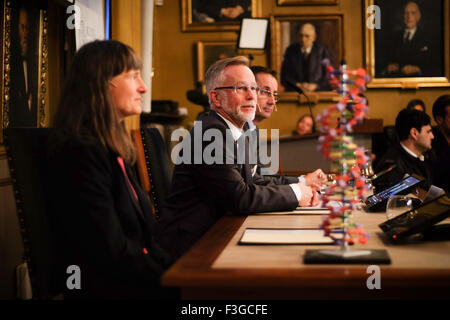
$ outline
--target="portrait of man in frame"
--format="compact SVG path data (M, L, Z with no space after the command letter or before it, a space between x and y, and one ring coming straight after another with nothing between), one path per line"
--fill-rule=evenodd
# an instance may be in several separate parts
M342 16L338 15L322 16L278 16L273 18L272 23L272 66L280 75L280 91L289 92L294 91L292 87L289 83L293 84L301 88L305 91L316 91L320 92L327 91L332 91L328 84L325 66L323 64L324 60L328 60L333 66L337 67L342 59L343 45L342 22Z
M11 30L10 34L11 38L10 55L10 95L8 115L9 127L36 127L38 124L38 105L39 49L39 33L40 11L35 2L21 1L14 1L11 5Z
M197 44L197 63L198 67L197 72L197 81L204 83L204 75L206 71L212 64L218 60L235 56L237 55L236 42L232 41L198 41Z
M381 16L381 29L374 29L375 67L375 77L380 78L425 77L441 77L445 75L444 43L444 1L437 0L431 1L416 0L412 1L399 1L377 0L373 2L380 8Z
M182 14L181 12L182 31L225 31L238 30L241 22L243 18L247 18L256 17L260 15L261 0L181 0Z
M192 21L195 22L214 23L212 22L243 20L241 19L251 17L251 0L192 0Z

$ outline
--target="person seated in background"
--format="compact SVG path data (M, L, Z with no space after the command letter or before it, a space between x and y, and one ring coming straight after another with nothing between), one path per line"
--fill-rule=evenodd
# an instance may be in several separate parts
M409 101L406 107L406 109L411 110L413 109L418 110L424 112L426 112L426 107L424 102L420 99L413 99Z
M394 125L389 125L385 126L382 134L374 134L372 137L372 156L374 157L373 162L375 168L377 164L382 155L394 144L398 144L398 137ZM423 101L419 99L413 99L408 102L406 109L409 110L416 110L424 112L427 110Z
M437 124L437 126L433 128L434 139L432 143L433 163L434 174L436 187L437 186L444 189L448 194L450 191L450 94L440 96L434 103L432 110L433 117Z
M310 134L315 132L315 125L314 118L309 114L303 114L299 119L297 123L296 128L292 133L294 135L299 135L301 136L306 134Z
M393 170L377 179L376 188L383 189L396 183L402 179L407 174L418 174L426 179L422 189L428 190L432 183L432 177L431 164L426 154L427 151L431 149L431 144L434 137L430 123L430 117L423 111L402 109L396 117L395 127L399 140L399 142L389 148L376 165L375 169L375 173L382 171L394 165L397 165Z
M51 224L57 232L57 248L61 277L64 281L65 299L88 299L168 298L173 294L160 287L160 277L172 262L170 256L161 249L154 239L155 227L151 203L147 193L141 189L132 167L136 158L136 151L125 127L125 117L141 114L142 94L148 90L141 77L141 61L131 47L116 41L95 41L84 45L75 54L53 123L54 129L49 144L49 162L52 169L51 182ZM67 277L66 270L69 265L77 265L81 271L81 290L69 290L65 284Z
M248 59L241 56L217 61L209 67L205 75L206 90L211 104L211 112L199 120L186 138L184 138L173 174L171 190L161 213L159 222L160 230L158 239L163 247L175 257L182 255L225 214L246 215L261 212L284 211L292 210L299 206L313 206L319 203L317 190L299 182L286 185L278 185L266 181L257 174L253 174L247 151L243 154L242 149L246 150L248 137L243 130L245 124L254 119L259 90L254 76L248 65ZM215 139L204 139L205 135L209 136L213 135ZM200 145L196 145L196 140L201 141Z
M254 120L248 122L249 131L250 130L256 134L257 147L259 146L259 129L258 126L262 121L270 118L274 110L277 111L276 107L276 103L278 99L278 84L276 71L263 66L252 66L251 69L255 77L257 85L260 89L260 92L257 98L257 106ZM294 183L299 181L309 186L310 186L317 181L319 176L325 179L325 175L321 169L318 169L313 172L303 176L267 175L261 176L266 180L270 180L276 184L285 184ZM261 168L265 167L265 165L261 163L259 157L254 171L261 175ZM259 147L255 150L259 156Z

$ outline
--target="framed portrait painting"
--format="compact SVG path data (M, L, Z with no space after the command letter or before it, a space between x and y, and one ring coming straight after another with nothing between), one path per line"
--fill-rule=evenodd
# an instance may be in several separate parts
M367 87L404 88L435 87L443 87L450 86L449 45L450 36L449 15L449 0L430 0L401 1L377 0L364 0L363 10L365 11L366 22L364 26L365 30L365 65L372 79Z
M336 5L338 2L338 0L277 0L277 5L281 6L285 6L304 5Z
M37 2L3 0L2 5L2 17L3 21L2 40L2 80L2 101L1 120L2 128L11 127L37 127L44 126L45 120L45 99L47 71L47 16L46 11L39 8Z
M236 41L198 41L197 44L197 77L198 81L204 83L204 75L206 71L215 61L226 58L232 57L237 55Z
M182 31L232 31L239 30L240 24L243 18L260 17L261 0L181 0L182 14Z
M294 86L300 87L305 92L313 93L320 100L329 100L331 89L328 83L326 69L322 62L327 59L333 66L338 67L343 57L343 15L310 15L306 16L271 16L271 66L278 73L280 81L280 100L297 100L297 93L295 93Z

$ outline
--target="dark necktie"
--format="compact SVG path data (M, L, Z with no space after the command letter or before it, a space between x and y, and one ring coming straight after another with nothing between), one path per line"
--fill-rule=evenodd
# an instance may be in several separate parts
M242 177L243 176L244 178L244 170L242 169L244 168L243 164L238 160L242 159L242 153L243 149L241 149L243 145L244 141L240 138L234 142L234 150L235 160L239 171Z
M405 39L404 37L404 42L409 42L410 40L411 33L409 30L406 34Z

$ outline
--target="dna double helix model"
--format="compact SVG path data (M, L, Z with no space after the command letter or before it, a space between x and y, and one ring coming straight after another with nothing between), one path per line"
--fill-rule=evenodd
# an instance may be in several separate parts
M348 70L344 60L341 64L340 69L335 69L328 61L324 61L330 85L341 97L338 103L330 106L315 118L320 125L321 135L319 139L319 149L323 156L331 161L331 171L335 173L334 183L326 187L322 195L323 206L331 210L330 215L324 217L321 227L327 236L331 237L336 243L345 246L356 241L366 244L368 237L362 226L352 221L351 211L356 209L361 200L365 201L365 195L370 188L361 172L368 167L369 159L364 149L353 142L353 137L349 135L356 124L362 121L368 110L367 101L362 92L366 90L366 84L370 79L363 67L356 70Z

